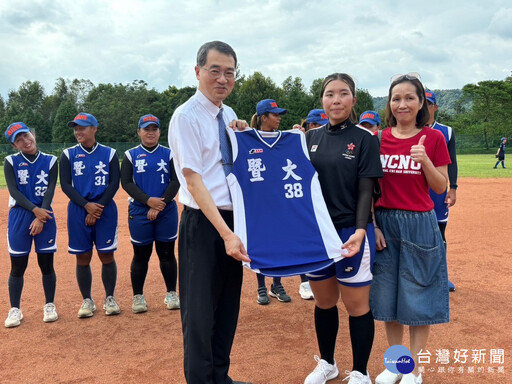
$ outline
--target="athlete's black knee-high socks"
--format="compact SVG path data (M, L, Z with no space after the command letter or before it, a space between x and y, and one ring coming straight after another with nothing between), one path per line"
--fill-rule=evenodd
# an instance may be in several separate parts
M167 291L176 291L177 277L177 264L174 252L174 246L175 242L167 242L155 241L155 249L159 258L160 268L166 287ZM151 244L141 245L133 245L134 251L134 256L131 265L131 278L133 291L134 295L139 294L143 294L143 289L148 270L148 264L152 253L153 245L151 242Z
M139 294L143 294L143 289L148 269L148 263L151 256L153 245L152 243L144 245L133 245L134 252L134 256L131 265L130 273L132 285L133 293L135 295Z
M37 256L39 266L42 274L42 280L43 288L45 295L46 303L52 303L54 302L56 286L56 276L54 268L54 253L38 253Z
M156 252L159 258L160 265L160 269L166 286L166 291L176 291L177 279L177 263L176 258L174 253L175 241L167 242L155 241L155 246Z
M11 307L20 307L21 296L24 284L24 274L27 269L29 254L21 256L11 256L11 270L8 281L9 295ZM42 275L42 281L46 303L53 302L54 300L56 285L56 275L53 267L54 253L37 253L38 262Z
M373 343L375 329L373 316L370 310L367 314L357 317L349 316L349 328L352 348L353 360L353 369L366 375L367 371L367 366ZM321 309L315 306L315 325L320 354L322 359L326 361L330 364L334 364L334 355L337 335L339 327L339 318L337 306L327 309Z
M370 356L373 343L375 330L373 314L370 310L367 314L357 317L349 316L349 327L351 340L353 359L353 370L361 372L365 376L367 372L367 364Z
M337 306L327 309L322 309L316 306L314 311L316 334L321 358L330 364L334 364L334 354L339 324L339 318Z
M117 265L115 260L110 263L106 264L102 264L102 274L101 274L106 296L113 296L115 290L117 279Z

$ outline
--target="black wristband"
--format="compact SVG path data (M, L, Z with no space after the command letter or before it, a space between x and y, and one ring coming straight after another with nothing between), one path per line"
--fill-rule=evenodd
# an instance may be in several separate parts
M458 185L454 184L455 185L450 185L450 189L456 190L458 187Z

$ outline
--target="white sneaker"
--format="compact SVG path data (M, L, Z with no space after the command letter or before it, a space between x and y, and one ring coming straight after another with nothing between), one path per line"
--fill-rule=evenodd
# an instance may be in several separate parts
M320 358L319 356L315 355L314 358L317 362L317 366L312 373L307 376L303 384L325 384L329 380L336 378L339 374L339 373L335 360L333 366L326 361Z
M349 380L347 384L372 384L371 381L368 371L366 375L364 375L361 373L357 371L345 371L345 374L348 375L343 381Z
M46 322L53 322L57 320L58 320L58 314L57 314L55 305L52 303L47 303L44 307L44 314L43 321Z
M120 314L121 310L114 297L112 296L107 296L107 297L103 306L104 311L105 309L105 314L110 316L111 315L115 315Z
M147 310L147 303L146 303L144 295L140 294L134 295L134 296L132 300L132 309L133 313L139 313L146 312Z
M375 384L394 384L399 380L402 378L402 374L397 374L393 373L387 369L386 369L378 375L375 380Z
M400 384L422 384L422 378L421 373L417 376L416 376L412 373L408 373L410 374L403 375L402 379L400 382Z
M180 303L179 298L177 292L173 291L168 291L165 298L164 303L169 310L178 309L180 308Z
M94 301L90 298L86 298L83 302L81 307L78 312L78 317L81 318L85 318L92 317L96 308Z
M4 322L6 328L16 327L20 325L22 318L23 320L23 315L20 309L15 307L13 307L9 310L8 315L7 319L6 317L5 324Z
M302 299L306 300L310 300L314 299L314 295L311 289L309 281L307 281L300 284L299 293Z

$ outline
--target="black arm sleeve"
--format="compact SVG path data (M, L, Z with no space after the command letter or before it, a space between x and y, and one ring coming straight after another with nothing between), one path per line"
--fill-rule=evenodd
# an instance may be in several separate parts
M375 179L371 178L360 178L359 181L358 194L358 198L356 212L356 229L366 229L368 223L369 223L372 200L374 187Z
M47 189L44 196L42 203L41 208L48 209L49 211L53 199L58 177L58 164L56 160L49 172L49 177Z
M116 151L109 164L109 184L103 194L98 201L98 203L104 206L108 205L112 200L114 196L119 188L120 182L120 168L119 161Z
M16 200L16 204L29 211L32 211L36 206L24 195L19 190L17 186L16 177L14 173L14 170L11 164L6 160L4 162L4 173L6 182L10 196L15 200Z
M61 187L63 191L68 197L72 202L82 207L84 207L88 202L85 198L80 195L78 191L74 188L72 184L71 169L71 165L69 160L63 152L60 159L59 167L60 169L60 181Z
M123 189L134 199L142 204L146 204L150 196L145 193L137 186L133 180L133 168L132 164L128 158L128 156L124 156L121 166L121 184Z
M171 180L163 195L162 196L166 205L170 203L175 197L179 189L180 185L179 181L175 172L174 164L173 159L171 159L170 164Z
M448 165L448 172L450 188L455 190L457 187L458 167L456 154L455 135L453 131L452 132L451 138L448 143L448 149L451 161L451 164Z

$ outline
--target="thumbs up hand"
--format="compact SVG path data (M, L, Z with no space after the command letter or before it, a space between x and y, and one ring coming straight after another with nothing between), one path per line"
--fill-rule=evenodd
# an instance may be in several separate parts
M411 146L411 159L417 163L422 165L425 161L429 161L424 145L424 143L426 139L426 135L422 135L420 139L419 140L418 144Z

